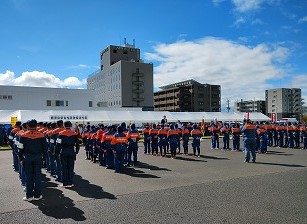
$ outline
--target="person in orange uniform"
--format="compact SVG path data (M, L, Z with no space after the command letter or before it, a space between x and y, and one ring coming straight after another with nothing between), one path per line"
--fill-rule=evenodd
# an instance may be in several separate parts
M37 120L30 120L28 123L28 129L21 137L19 141L18 148L18 156L19 160L24 168L26 177L26 196L22 199L26 201L39 200L42 198L41 185L42 179L41 181L42 173L41 175L42 161L42 156L47 149L47 143L44 135L36 130L37 126Z
M165 128L163 124L161 125L161 129L159 129L158 134L159 141L158 142L159 147L160 151L160 156L166 156L166 152L167 140L167 132L168 132Z
M71 130L72 124L70 121L65 121L64 124L65 130L64 130L60 132L56 141L56 147L59 148L61 162L62 166L62 183L61 187L73 187L74 185L73 181L74 171L74 164L76 159L76 155L78 154L80 148L79 143L78 134L75 132Z
M188 148L190 133L189 129L187 128L187 124L183 124L182 133L182 138L184 153L186 155L188 155Z
M240 131L239 124L237 123L235 123L233 127L231 129L233 141L233 149L231 150L235 151L239 151L240 149Z
M104 154L104 157L106 161L106 168L109 169L114 169L114 156L111 143L113 137L116 132L116 129L114 125L108 127L106 132L103 135L101 141L101 148Z
M111 142L113 148L114 158L114 162L115 172L118 173L122 172L123 168L124 153L127 151L127 147L128 141L126 134L123 133L123 128L124 127L120 126L117 128L117 132L114 135Z
M176 151L178 142L179 134L178 136L178 132L179 131L175 130L174 125L170 125L170 129L167 134L167 138L170 146L171 158L174 159L176 158Z
M158 153L158 131L160 131L156 128L156 124L153 124L152 127L149 132L150 137L151 141L152 155L155 155L153 154L157 155Z
M223 138L223 150L229 150L229 146L230 132L229 124L225 123L224 123L223 127L220 130L221 134L222 132Z
M138 131L135 126L135 124L132 124L131 126L131 130L127 133L128 145L128 161L127 165L130 166L132 165L132 154L133 156L133 165L136 166L137 164L137 160L138 146L138 142L140 139L140 135Z
M241 131L244 135L243 139L244 145L245 158L245 162L249 163L251 158L253 163L256 161L256 155L255 151L256 143L255 139L256 135L256 125L252 123L250 119L247 119L245 124L242 128Z
M144 142L143 140L144 148L144 153L147 154L147 153L150 154L150 138L149 131L150 133L149 125L145 125L144 129L142 130L143 134L143 136Z
M200 157L200 140L202 136L202 132L201 131L195 123L193 126L193 130L191 132L191 137L193 138L192 142L193 152L193 156L196 156L196 149L197 151L197 157Z

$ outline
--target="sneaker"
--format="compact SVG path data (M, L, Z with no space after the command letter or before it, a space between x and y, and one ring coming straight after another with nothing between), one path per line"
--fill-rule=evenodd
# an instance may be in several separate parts
M39 197L35 197L32 199L36 201L39 200L43 198L41 194Z
M23 200L26 201L33 201L33 197L27 198L28 197L23 197Z

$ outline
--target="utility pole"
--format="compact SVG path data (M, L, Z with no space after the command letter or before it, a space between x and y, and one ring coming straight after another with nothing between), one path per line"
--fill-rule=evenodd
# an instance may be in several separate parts
M227 102L227 107L226 108L228 113L230 110L230 102L228 98L226 102Z

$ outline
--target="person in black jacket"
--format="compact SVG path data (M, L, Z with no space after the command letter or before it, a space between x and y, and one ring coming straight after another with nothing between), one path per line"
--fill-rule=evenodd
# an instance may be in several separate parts
M74 164L76 159L76 155L78 154L80 148L79 143L78 134L75 132L71 130L72 124L69 120L64 123L65 130L64 130L60 132L56 141L56 147L58 150L60 154L61 163L62 171L62 182L61 187L73 187Z
M47 143L44 135L40 132L36 130L37 126L37 120L30 120L28 123L28 129L20 138L18 145L18 157L20 162L24 168L25 173L26 177L26 196L22 199L26 201L39 200L42 198L41 187L41 181L42 155L46 152L47 148Z

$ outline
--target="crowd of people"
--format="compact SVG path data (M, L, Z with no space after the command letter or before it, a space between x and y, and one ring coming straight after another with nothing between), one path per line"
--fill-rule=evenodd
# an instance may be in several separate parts
M200 142L207 135L211 140L211 149L220 149L220 136L224 143L220 150L244 151L245 155L244 162L256 162L256 153L267 153L267 147L281 147L307 149L307 129L305 124L288 124L256 123L246 120L241 125L237 122L231 123L213 122L207 123L203 121L198 123L168 123L165 117L157 124L145 124L138 130L134 123L127 126L125 122L118 125L112 125L106 126L102 124L95 125L87 124L77 124L73 128L71 122L60 120L54 123L45 123L32 120L25 123L17 122L15 126L10 132L8 137L13 153L13 169L19 173L19 177L26 193L23 199L27 201L38 200L42 199L41 188L41 168L45 167L47 172L59 182L60 187L70 188L74 186L73 178L74 174L74 164L80 149L80 144L83 144L85 152L85 159L98 164L119 173L126 167L138 165L138 152L139 146L138 142L142 139L144 146L144 154L165 157L169 153L171 159L176 159L177 154L183 149L183 154L200 158L201 152ZM240 146L242 133L243 135L243 150ZM232 138L232 148L229 146Z

